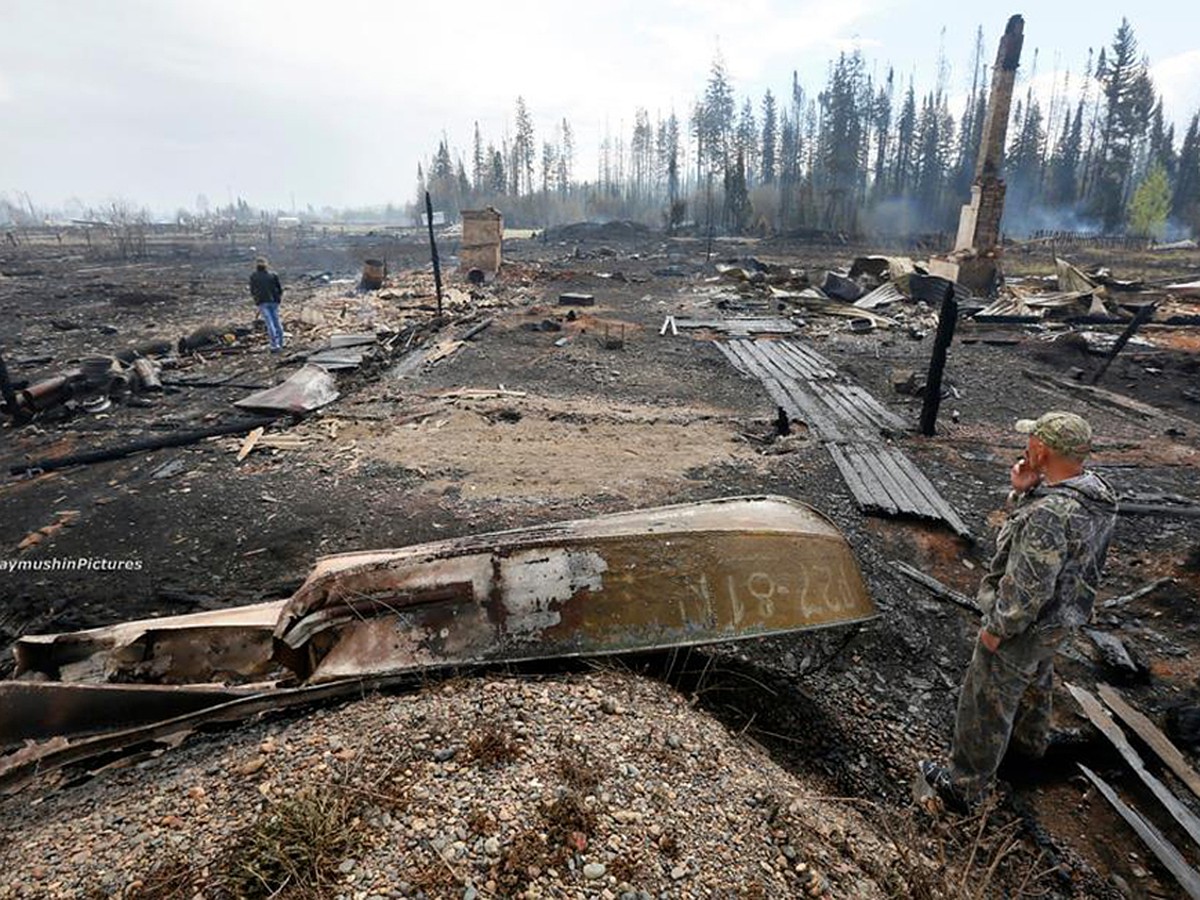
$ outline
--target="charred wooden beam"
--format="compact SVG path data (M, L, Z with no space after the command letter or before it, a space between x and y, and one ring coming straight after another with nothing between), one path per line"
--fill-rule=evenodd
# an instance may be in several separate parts
M139 453L172 447L187 446L211 437L250 431L256 427L269 425L276 421L276 417L260 417L229 422L204 428L182 431L140 440L117 446L52 458L45 458L9 467L9 475L23 475L44 472L120 459Z
M442 303L443 299L442 282L439 256L433 229L433 208L430 193L426 190L425 197L426 216L431 250L431 255L437 298L437 316L442 316Z
M957 321L958 309L954 294L953 284L947 281L940 311L937 330L925 387L920 422L920 430L923 435L931 437L936 434L936 422L941 404L942 383L946 361Z
M1111 364L1128 342L1142 325L1150 320L1153 316L1157 305L1152 303L1141 307L1122 333L1117 339L1113 347L1091 379L1093 385L1097 384L1102 378Z

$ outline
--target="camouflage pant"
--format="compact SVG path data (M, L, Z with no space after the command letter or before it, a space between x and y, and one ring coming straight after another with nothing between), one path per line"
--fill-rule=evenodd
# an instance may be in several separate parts
M1063 629L1041 630L1036 628L1001 643L994 654L978 641L960 693L950 770L954 785L965 798L976 799L988 789L1010 744L1027 756L1038 758L1045 754L1050 730L1054 654L1066 634Z

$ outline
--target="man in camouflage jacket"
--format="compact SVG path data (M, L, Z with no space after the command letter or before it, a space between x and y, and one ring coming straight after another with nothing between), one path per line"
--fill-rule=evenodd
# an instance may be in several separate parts
M1016 430L1029 434L1026 456L1012 467L1013 509L998 535L996 552L979 587L978 602L985 616L959 698L953 747L949 767L922 761L922 776L950 807L963 809L985 795L1009 746L1030 758L1040 758L1046 751L1050 733L1053 656L1070 630L1089 622L1116 515L1116 498L1108 483L1082 465L1091 447L1092 429L1082 417L1066 412L1050 412L1035 420L1019 420Z

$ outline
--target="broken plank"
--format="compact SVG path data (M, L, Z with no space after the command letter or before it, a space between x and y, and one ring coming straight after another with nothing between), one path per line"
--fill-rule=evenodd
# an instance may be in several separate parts
M849 444L842 446L829 443L828 448L843 477L851 488L859 504L864 510L877 510L889 515L898 515L901 511L869 464L864 462L858 449Z
M1147 717L1128 703L1116 689L1106 684L1100 684L1097 689L1101 698L1156 754L1192 792L1196 796L1200 799L1200 776L1163 732Z
M882 447L878 454L879 465L888 473L891 481L907 500L912 511L918 515L934 519L942 518L939 514L932 501L916 483L912 478L913 464L902 454Z
M1079 767L1124 820L1130 825L1146 845L1175 878L1193 900L1200 900L1200 873L1190 867L1178 850L1148 821L1121 800L1107 783L1087 767L1080 763Z
M1120 394L1098 387L1038 373L1028 370L1022 370L1022 376L1034 382L1043 384L1094 402L1098 405L1146 418L1158 418L1168 415L1162 410Z
M792 357L801 365L811 370L807 377L817 379L827 379L836 376L836 368L830 361L808 346L798 341L788 340L778 341L778 347L784 354Z
M1175 579L1170 577L1163 577L1155 580L1133 592L1105 600L1100 604L1102 608L1109 609L1122 607L1152 593L1161 587L1175 583Z
M871 489L862 479L859 475L856 468L851 464L839 446L831 443L826 446L844 481L849 488L856 503L863 511L877 508L875 495Z
M237 453L236 462L240 463L249 455L262 437L265 429L262 425L250 431L242 443Z
M1129 742L1124 733L1096 698L1087 690L1068 683L1067 687L1089 719L1110 741L1140 779L1196 844L1200 847L1200 819L1192 811L1182 804L1164 784L1147 770L1141 758Z
M970 597L948 587L938 580L907 563L899 560L890 560L889 565L898 572L908 578L924 586L937 596L978 615L982 615L982 611Z
M885 450L873 443L846 446L847 455L867 477L868 482L873 478L882 493L889 497L896 510L896 514L922 516L927 512L927 505L910 497L900 484L896 484L883 459Z
M939 518L943 519L955 533L969 541L974 541L973 536L965 523L949 503L916 464L908 460L909 464L907 471L913 482L930 501Z

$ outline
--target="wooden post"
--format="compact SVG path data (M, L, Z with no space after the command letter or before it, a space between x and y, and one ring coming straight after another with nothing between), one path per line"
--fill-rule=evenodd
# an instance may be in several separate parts
M433 209L430 194L426 190L425 195L425 202L427 217L427 221L437 298L437 314L440 319L442 313L442 286L439 257L433 230Z
M936 422L940 406L943 374L948 351L953 337L957 319L958 310L952 283L947 283L944 297L939 315L939 320L926 384L920 422L921 433L926 436L934 436L936 429Z
M1106 372L1112 362L1140 327L1153 316L1156 306L1155 302L1142 306L1117 340L1106 358L1091 379L1091 384L1096 385Z

